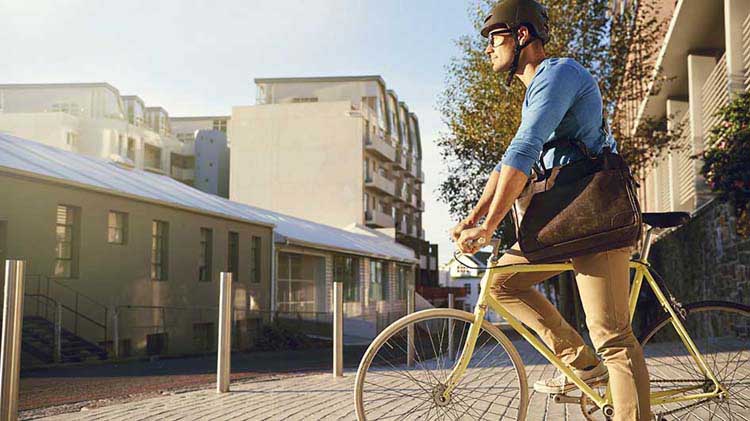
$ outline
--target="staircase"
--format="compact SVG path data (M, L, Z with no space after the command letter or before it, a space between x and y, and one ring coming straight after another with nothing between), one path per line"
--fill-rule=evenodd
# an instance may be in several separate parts
M22 366L27 367L33 365L55 363L55 324L43 318L36 316L28 316L23 319L22 340ZM69 363L82 362L93 359L104 360L108 358L108 353L103 348L76 335L65 328L61 328L60 342L61 352L59 363Z

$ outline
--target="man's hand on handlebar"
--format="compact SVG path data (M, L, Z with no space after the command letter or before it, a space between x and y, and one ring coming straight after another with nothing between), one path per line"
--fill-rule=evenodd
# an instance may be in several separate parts
M462 220L455 226L450 230L450 234L453 242L457 242L461 234L464 230L472 227L472 224L470 224L464 220Z
M467 228L461 231L461 233L457 241L456 241L458 249L463 253L468 254L473 254L490 243L493 233L482 227L476 227L474 228Z

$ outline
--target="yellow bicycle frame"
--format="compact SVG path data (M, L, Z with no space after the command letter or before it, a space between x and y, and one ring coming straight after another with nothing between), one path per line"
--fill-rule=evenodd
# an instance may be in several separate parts
M447 399L451 392L459 383L466 371L473 354L483 320L488 307L504 318L507 323L559 370L567 376L578 388L600 408L613 403L608 388L603 397L595 391L579 377L527 328L504 308L489 292L489 280L498 274L528 272L559 272L573 270L572 263L556 263L554 264L520 264L497 267L486 270L480 283L481 291L474 313L474 321L471 326L460 357L447 379L444 395ZM691 390L702 389L703 385L686 387L651 393L651 401L653 405L711 398L726 393L726 389L722 386L687 332L669 300L664 294L651 273L647 262L636 260L630 262L630 268L636 271L629 298L629 307L631 323L635 312L638 297L645 278L664 310L669 314L671 323L703 374L707 376L714 384L714 391L706 393L699 393L681 396L675 396Z

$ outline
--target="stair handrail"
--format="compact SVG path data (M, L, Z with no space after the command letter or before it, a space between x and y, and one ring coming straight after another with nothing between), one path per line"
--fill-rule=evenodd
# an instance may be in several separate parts
M90 322L103 329L103 339L105 343L108 339L109 310L107 306L67 285L66 285L52 277L46 277L48 282L47 291L49 295L49 283L51 282L53 285L58 286L73 293L74 295L74 308L64 304L60 304L75 315L73 330L74 334L78 335L78 321L79 317ZM95 306L100 307L104 314L102 322L97 321L91 316L85 314L79 310L79 297L81 297L88 301Z

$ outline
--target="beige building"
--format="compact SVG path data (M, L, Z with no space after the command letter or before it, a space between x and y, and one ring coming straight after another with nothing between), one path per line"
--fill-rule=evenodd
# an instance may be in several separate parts
M248 346L252 328L275 312L280 316L311 321L313 327L329 326L333 281L344 282L348 337L372 338L384 321L404 314L406 288L414 285L415 261L412 250L394 243L391 237L359 225L340 229L234 202L193 189L168 177L77 154L12 136L0 135L0 245L0 259L17 258L28 260L27 294L25 326L39 330L51 330L57 304L61 304L63 332L81 342L90 355L105 350L124 356L136 354L182 354L210 351L215 347L219 275L223 270L234 274L233 304L237 347ZM25 335L24 350L39 362L50 362L52 344L29 340ZM70 354L67 361L80 357Z
M418 120L378 76L256 79L257 91L256 106L234 106L228 129L232 139L230 199L335 226L357 223L388 232L400 242L414 249L420 259L421 279L437 278L437 247L424 241L422 187L424 176L421 167L421 145Z
M694 211L708 201L711 196L700 174L701 161L690 157L701 154L707 146L707 134L718 122L714 114L720 107L728 102L733 93L750 90L750 0L681 0L676 3L660 53L656 63L670 79L658 90L650 82L645 99L639 104L634 128L646 117L661 118L670 117L669 128L681 123L683 131L679 150L663 153L649 172L642 187L643 211ZM712 28L705 32L695 28Z

